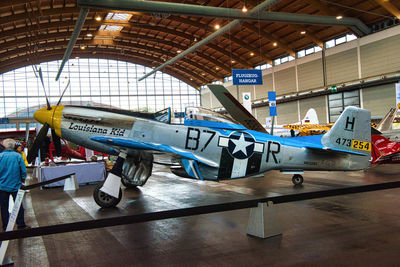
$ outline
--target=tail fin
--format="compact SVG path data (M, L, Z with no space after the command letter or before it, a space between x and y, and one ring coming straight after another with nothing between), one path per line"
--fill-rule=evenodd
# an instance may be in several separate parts
M391 108L387 114L385 116L379 123L376 128L379 132L391 130L393 121L395 116L394 117L396 109L395 108Z
M304 118L301 122L301 124L319 124L319 122L317 114L315 110L316 109L310 108L307 112Z
M370 111L354 107L347 107L340 116L329 132L324 135L321 140L322 144L327 147L332 148L351 151L366 154L370 154L371 148L371 136L370 125L371 118Z

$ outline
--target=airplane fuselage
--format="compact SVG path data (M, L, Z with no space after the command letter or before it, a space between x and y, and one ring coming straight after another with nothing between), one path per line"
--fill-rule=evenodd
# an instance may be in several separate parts
M368 163L368 158L363 156L344 154L332 154L322 151L315 151L293 145L296 140L289 138L282 138L259 132L249 130L239 125L234 129L229 129L191 125L180 125L168 124L148 119L135 117L126 112L125 113L103 109L68 106L57 107L60 118L58 133L64 138L79 145L108 154L117 155L122 147L115 147L90 139L94 137L107 137L133 140L141 144L151 143L189 152L199 158L214 162L215 166L199 163L198 167L203 179L215 180L246 177L274 169L286 171L321 170L330 170L334 171L347 170L359 170L365 168ZM133 150L138 148L126 147L128 154ZM320 138L318 135L313 138Z

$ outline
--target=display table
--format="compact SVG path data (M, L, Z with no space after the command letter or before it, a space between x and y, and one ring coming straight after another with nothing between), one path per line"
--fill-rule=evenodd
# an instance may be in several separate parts
M91 163L86 163L65 165L61 166L47 167L41 167L41 181L46 181L72 173L75 173L78 184L82 184L99 181L103 181L105 178L105 166L104 162L95 162ZM47 185L46 187L64 186L64 180Z

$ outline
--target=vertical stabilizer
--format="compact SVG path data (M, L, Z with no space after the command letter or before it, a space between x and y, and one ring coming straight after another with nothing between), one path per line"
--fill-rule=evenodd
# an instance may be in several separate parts
M380 121L376 128L379 132L388 131L392 129L392 125L395 115L394 117L396 109L395 108L391 108L384 118Z
M304 118L301 122L301 124L319 124L319 122L317 114L315 110L316 109L310 108L307 112Z
M347 107L340 116L329 132L324 135L321 140L322 144L327 147L332 148L351 151L366 154L370 154L371 148L371 137L370 124L371 118L370 111L354 107Z

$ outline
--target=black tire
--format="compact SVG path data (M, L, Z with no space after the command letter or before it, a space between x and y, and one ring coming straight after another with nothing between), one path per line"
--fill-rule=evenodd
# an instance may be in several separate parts
M127 179L123 178L121 178L121 181L123 185L127 188L137 188L137 185L134 185L130 183L129 182Z
M292 181L294 185L300 185L302 184L304 180L302 176L303 175L298 174L294 174L292 178Z
M100 207L104 208L108 208L115 207L120 201L122 197L122 191L120 187L119 191L119 195L118 198L113 197L101 191L100 190L103 184L103 182L97 185L93 193L93 196L95 201Z

